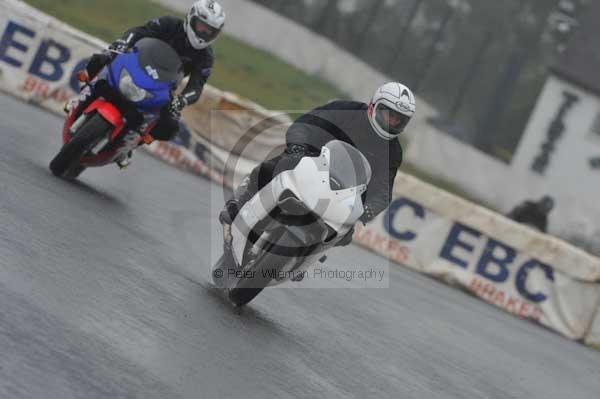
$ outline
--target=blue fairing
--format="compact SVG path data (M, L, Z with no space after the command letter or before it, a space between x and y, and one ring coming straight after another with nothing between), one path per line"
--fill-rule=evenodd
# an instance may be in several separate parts
M139 111L154 113L171 100L171 90L175 88L176 82L171 82L157 81L151 78L139 64L138 50L134 49L134 51L129 53L119 54L108 67L108 79L109 85L119 91L119 83L122 70L126 69L131 76L135 85L147 91L153 95L151 97L135 103Z

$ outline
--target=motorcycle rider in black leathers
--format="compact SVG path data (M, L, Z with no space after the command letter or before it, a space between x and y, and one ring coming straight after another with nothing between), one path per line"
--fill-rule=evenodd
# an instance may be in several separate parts
M160 118L150 134L157 140L168 141L175 137L179 129L179 120L183 108L198 101L201 95L204 85L210 76L214 60L213 52L211 45L216 39L224 25L225 15L223 8L218 2L211 0L201 0L194 3L184 20L175 17L165 16L150 21L143 26L135 27L125 32L123 36L109 46L109 50L102 53L93 55L87 67L87 71L90 78L96 76L100 70L112 60L118 52L124 52L132 48L136 42L143 38L157 38L172 46L181 58L184 75L189 77L189 82L180 94L174 97L171 102L161 110Z
M323 146L332 140L341 140L355 147L364 155L371 165L372 177L367 189L364 200L364 212L360 219L364 223L371 221L390 204L392 197L393 183L402 161L402 150L398 137L404 130L416 110L415 98L410 89L399 83L391 82L380 87L375 93L370 104L352 101L334 101L313 110L299 117L289 128L286 135L287 148L282 154L257 166L236 190L232 198L227 203L219 218L222 224L231 225L241 207L274 177L283 171L293 169L304 156L318 157ZM348 245L352 239L352 230L337 246Z

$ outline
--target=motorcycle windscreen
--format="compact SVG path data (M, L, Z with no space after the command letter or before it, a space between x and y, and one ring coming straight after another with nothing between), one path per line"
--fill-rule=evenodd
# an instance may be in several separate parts
M330 188L335 191L348 189L363 185L368 185L371 178L371 168L369 163L362 153L352 146L342 141L335 140L330 142L325 147L330 151L330 163L329 167L330 179Z
M178 83L183 77L183 67L179 56L175 50L168 44L158 39L150 38L145 38L135 43L139 53L139 64L146 74L156 81L163 82L171 82Z

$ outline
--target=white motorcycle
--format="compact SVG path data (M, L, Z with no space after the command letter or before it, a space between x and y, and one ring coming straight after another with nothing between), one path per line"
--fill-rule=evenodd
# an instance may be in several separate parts
M244 205L231 225L224 228L224 254L212 268L211 275L215 285L226 290L229 300L236 306L243 306L256 297L265 287L280 284L289 280L298 280L308 268L319 260L323 261L325 252L333 247L349 233L364 211L362 197L371 179L371 169L367 160L361 152L345 142L334 140L323 147L319 157L303 157L295 168L279 174Z

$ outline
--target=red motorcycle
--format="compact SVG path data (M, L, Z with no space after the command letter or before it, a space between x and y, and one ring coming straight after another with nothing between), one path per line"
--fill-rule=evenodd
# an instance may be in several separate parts
M180 58L173 48L161 40L150 38L146 38L139 41L130 52L119 54L91 81L86 72L79 72L78 77L83 84L79 99L68 103L65 109L67 114L62 133L63 147L50 163L50 169L54 175L68 179L76 179L87 167L98 167L114 163L122 167L126 166L132 151L142 144L150 144L153 140L149 133L155 126L162 107L171 101L173 93L183 76Z

